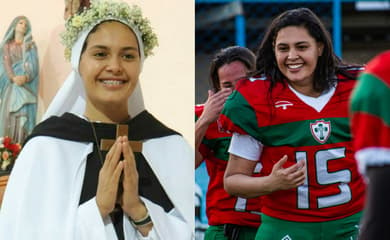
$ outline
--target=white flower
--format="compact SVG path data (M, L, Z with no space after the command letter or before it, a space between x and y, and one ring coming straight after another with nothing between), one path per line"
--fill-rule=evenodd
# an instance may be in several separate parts
M81 16L74 16L76 17L72 18L72 26L76 28L79 28L83 26L83 18L82 20Z

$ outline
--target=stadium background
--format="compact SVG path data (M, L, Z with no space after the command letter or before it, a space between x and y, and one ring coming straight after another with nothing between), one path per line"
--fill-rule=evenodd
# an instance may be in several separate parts
M336 54L346 62L363 64L385 49L390 49L390 1L367 1L345 0L314 0L310 1L288 0L243 0L239 1L233 0L195 0L195 100L197 104L202 103L207 99L207 91L209 87L208 71L210 62L214 53L220 49L233 45L245 46L255 52L268 25L275 16L286 10L301 7L308 7L317 14L325 24L332 37ZM205 193L207 189L208 177L204 163L195 172L196 183L199 187L194 200L199 202L198 210L200 214L197 221L196 239L203 239L203 233L207 225L207 219L205 215Z

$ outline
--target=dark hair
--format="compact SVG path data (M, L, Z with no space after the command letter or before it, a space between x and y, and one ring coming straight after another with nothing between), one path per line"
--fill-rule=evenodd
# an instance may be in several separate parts
M271 80L270 92L277 82L284 82L285 78L279 69L276 62L274 50L274 45L278 32L283 28L290 26L295 26L304 27L315 40L323 44L323 50L322 54L319 58L314 72L313 89L316 91L321 92L327 90L337 82L336 74L340 74L344 75L348 78L354 78L350 76L346 70L347 65L340 60L334 53L330 35L319 18L310 10L306 8L300 8L296 9L290 10L284 12L274 19L270 25L257 51L256 68L255 75L264 74Z
M243 63L247 67L249 71L253 71L255 68L255 57L254 53L250 50L244 47L236 46L232 46L220 50L215 54L210 66L209 76L210 84L215 92L220 91L220 82L218 74L218 70L224 65L235 61L239 61Z

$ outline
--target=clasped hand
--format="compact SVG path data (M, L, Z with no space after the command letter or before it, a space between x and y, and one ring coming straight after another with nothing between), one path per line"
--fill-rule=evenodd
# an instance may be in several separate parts
M127 137L118 137L106 156L106 158L100 171L96 196L96 203L103 218L104 218L113 211L116 203L120 204L124 212L129 216L137 215L137 210L144 207L142 202L138 194L138 173L136 168L136 164L133 152L129 144ZM123 185L123 194L117 197L119 183ZM120 183L120 177L123 172L123 181ZM123 153L124 160L119 159Z

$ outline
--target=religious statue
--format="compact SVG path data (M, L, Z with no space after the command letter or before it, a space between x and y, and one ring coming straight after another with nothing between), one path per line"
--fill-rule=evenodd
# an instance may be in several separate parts
M28 19L24 16L18 16L13 20L6 33L4 38L0 44L0 123L0 137L9 137L15 142L21 144L34 127L36 122L37 96L37 89L39 78L39 65L36 45L32 38L31 29L31 25Z

